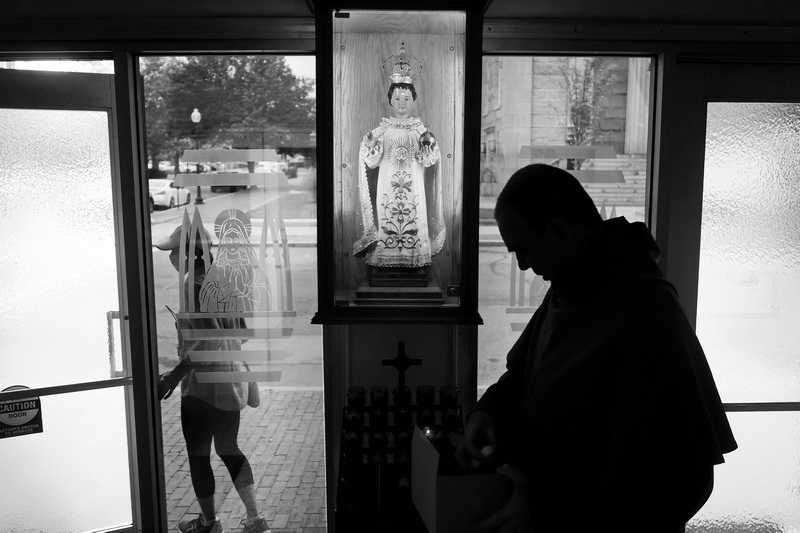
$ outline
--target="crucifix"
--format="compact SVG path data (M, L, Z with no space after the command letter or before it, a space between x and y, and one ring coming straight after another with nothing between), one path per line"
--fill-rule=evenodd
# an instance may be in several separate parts
M405 385L405 372L410 366L421 365L423 360L409 358L404 351L404 342L399 340L398 347L398 354L395 358L382 360L382 366L393 366L398 370L399 378L399 385L400 397L402 397Z

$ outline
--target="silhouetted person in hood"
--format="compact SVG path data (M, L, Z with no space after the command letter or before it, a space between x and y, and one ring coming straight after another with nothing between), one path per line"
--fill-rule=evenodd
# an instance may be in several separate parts
M464 444L457 450L457 460L465 470L482 470L495 461L504 463L499 470L514 480L515 492L507 506L480 523L480 531L586 532L595 531L677 533L709 498L713 485L713 467L737 447L702 349L672 287L656 263L659 250L646 226L619 218L603 221L582 185L569 172L545 165L530 165L513 174L498 198L494 215L508 250L515 253L521 270L530 269L552 283L550 290L507 357L507 372L486 392L468 418ZM496 453L487 459L481 451L489 444Z

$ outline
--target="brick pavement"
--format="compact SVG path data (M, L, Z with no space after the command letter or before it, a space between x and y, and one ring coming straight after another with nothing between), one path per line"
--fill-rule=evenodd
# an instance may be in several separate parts
M238 443L252 465L260 511L270 523L273 533L323 533L327 531L327 517L324 445L323 392L318 390L261 390L261 404L257 409L247 408L243 411ZM180 396L176 394L162 402L162 423L168 515L170 532L176 532L179 520L196 516L200 511L191 484L187 455L180 425ZM217 512L227 533L238 533L240 520L246 514L223 462L212 452L212 466L215 472Z

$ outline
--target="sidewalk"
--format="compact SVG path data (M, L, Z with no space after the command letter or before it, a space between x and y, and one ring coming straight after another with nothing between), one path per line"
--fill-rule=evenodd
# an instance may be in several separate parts
M326 533L327 515L324 447L323 392L316 390L273 391L261 389L261 406L255 409L247 408L243 411L239 435L239 445L251 464L255 480L257 500L261 512L271 525L272 533ZM192 488L187 457L180 422L180 396L176 394L162 403L162 425L169 532L178 532L177 525L180 520L196 517L200 510ZM212 466L215 472L217 513L227 533L238 533L240 520L244 517L245 511L223 462L212 451Z

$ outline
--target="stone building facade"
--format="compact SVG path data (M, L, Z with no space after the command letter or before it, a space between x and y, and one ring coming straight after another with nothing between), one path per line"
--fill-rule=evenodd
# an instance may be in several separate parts
M569 65L580 68L583 58L550 57L485 56L484 60L482 86L482 124L481 149L482 179L481 192L482 196L496 196L509 177L520 167L533 162L552 162L539 159L532 160L519 157L522 146L564 146L570 144L570 135L575 131L570 119L566 74ZM595 90L603 92L593 113L596 118L593 139L589 144L611 146L621 161L620 168L631 167L630 159L637 161L632 166L643 170L647 149L647 141L650 86L649 75L650 58L606 57L599 61L599 69L604 75L602 86ZM606 168L615 168L614 161L586 161L587 166L598 164Z

